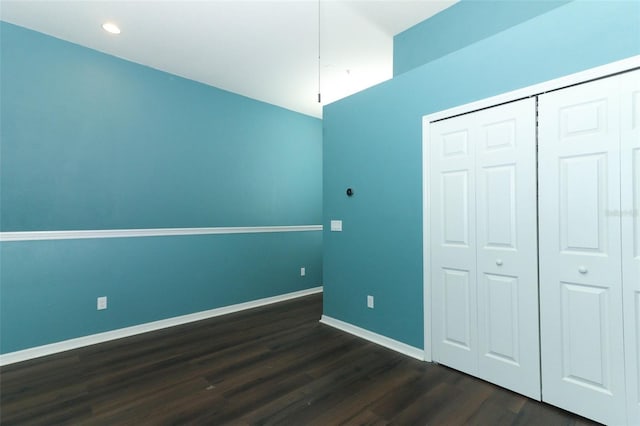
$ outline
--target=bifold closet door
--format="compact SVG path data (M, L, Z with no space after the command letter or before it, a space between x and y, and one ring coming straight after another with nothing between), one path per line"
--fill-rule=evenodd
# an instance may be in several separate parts
M540 376L538 302L536 168L536 100L531 98L477 112L476 167L476 213L478 326L479 360L479 377L540 401Z
M430 134L430 162L431 236L431 258L433 342L433 359L469 374L477 375L478 369L476 272L475 205L475 163L474 124L472 116L464 115L432 124Z
M640 257L640 69L636 71L624 74L619 77L621 84L621 191L622 252L623 274L623 287L626 363L628 425L640 425Z
M622 424L626 423L621 260L621 228L619 212L621 187L620 166L620 109L618 80L614 77L556 91L539 97L539 194L540 302L543 400L568 410L608 424Z
M436 361L508 388L536 399L540 398L537 268L535 109L535 99L519 101L432 123L430 127L430 145L431 257L433 356Z

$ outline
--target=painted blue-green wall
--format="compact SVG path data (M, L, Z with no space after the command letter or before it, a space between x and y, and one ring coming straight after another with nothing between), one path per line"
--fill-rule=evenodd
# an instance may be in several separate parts
M321 121L313 118L164 73L12 25L3 22L2 29L2 155L1 230L6 231L26 231L56 229L100 229L220 226L289 225L319 223L321 212Z
M398 75L495 34L569 2L571 0L460 0L459 2L430 18L394 36L393 64L394 76Z
M3 22L0 26L0 231L16 231L289 225L321 224L322 121L149 68ZM16 242L0 242L0 354L71 338L309 288L321 285L322 233L317 231L292 233ZM95 308L96 296L109 296L109 310L97 312ZM306 277L300 277L299 267L306 266Z
M268 233L254 234L92 239L0 243L1 269L0 315L3 353L110 330L310 288L321 284L321 232L288 232L281 234ZM109 308L105 311L96 311L96 296L108 295ZM307 265L306 277L299 277L299 267Z
M387 82L324 107L323 194L324 252L323 256L324 314L417 347L423 347L422 154L422 116L452 107L640 54L640 2L614 2L573 1L400 75ZM329 232L330 219L343 219L343 232ZM375 309L366 309L366 295L375 295ZM344 192L347 187L354 187L355 195L349 199Z

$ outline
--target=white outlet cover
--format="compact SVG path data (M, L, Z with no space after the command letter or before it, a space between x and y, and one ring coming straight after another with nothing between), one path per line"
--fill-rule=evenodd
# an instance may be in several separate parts
M368 295L367 298L367 307L373 309L374 307L374 297L370 295Z
M97 300L97 310L102 310L107 309L107 297L105 296L101 297L98 297Z
M305 276L306 275L306 271L305 267L301 267L300 270L300 274L301 276Z
M340 220L331 220L330 224L330 228L332 232L341 232L342 230L342 221Z

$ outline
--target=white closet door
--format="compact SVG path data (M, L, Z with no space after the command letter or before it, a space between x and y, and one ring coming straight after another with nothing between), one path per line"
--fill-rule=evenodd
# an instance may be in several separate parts
M474 113L478 138L472 142L476 145L477 266L479 377L535 399L540 399L540 383L538 305L536 174L536 99L531 98Z
M635 71L620 76L621 86L621 179L622 201L621 210L622 232L623 287L626 361L627 395L629 417L628 424L633 425L640 424L640 262L640 71Z
M537 271L535 114L535 100L529 99L432 123L430 132L431 222L431 272L432 284L433 356L436 361L532 397L540 399Z
M431 259L433 339L433 360L446 360L445 364L470 374L477 374L477 322L475 218L475 187L474 164L475 152L468 115L434 123L431 127L430 172L431 202Z
M619 99L616 78L608 78L539 96L539 185L540 303L543 400L568 410L608 424L622 424L626 422L625 410L622 301L620 218L610 213L620 209L620 162Z

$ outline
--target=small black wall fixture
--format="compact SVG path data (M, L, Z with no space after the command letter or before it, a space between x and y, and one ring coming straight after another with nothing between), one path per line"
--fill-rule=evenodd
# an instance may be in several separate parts
M348 197L351 197L354 193L355 192L351 189L353 188L347 188L346 193Z

